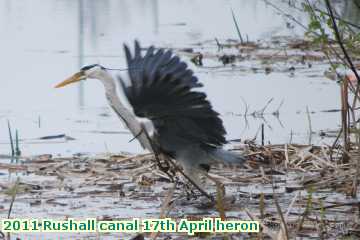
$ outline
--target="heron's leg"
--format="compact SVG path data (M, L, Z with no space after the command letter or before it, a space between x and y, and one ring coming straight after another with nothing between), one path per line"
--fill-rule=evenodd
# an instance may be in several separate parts
M177 171L179 172L200 191L203 195L212 200L213 200L213 197L208 194L201 188L190 178L171 160L172 159L164 154L163 153L165 161L175 169L175 173ZM144 125L141 125L145 135L149 142L151 146L151 148L154 154L155 158L160 163L159 156L161 152L158 148L153 142L148 133L144 127Z
M155 159L160 170L166 173L170 168L169 164L165 161L160 161L163 160L164 160L164 158L163 154L159 153L158 155L159 156L155 158Z
M173 176L168 172L170 168L170 166L168 162L166 160L166 156L163 154L162 153L158 147L158 145L154 143L152 138L151 138L149 134L146 130L145 125L142 123L140 123L141 127L141 129L139 132L131 141L137 138L143 133L144 133L151 147L152 152L154 153L154 156L158 166L161 171L168 175L172 182L174 182L174 176ZM161 162L160 158L162 158L164 163L165 163L164 166Z

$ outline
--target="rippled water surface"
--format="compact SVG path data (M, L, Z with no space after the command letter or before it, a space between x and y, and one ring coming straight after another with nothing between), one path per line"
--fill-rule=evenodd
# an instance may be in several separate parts
M303 33L301 27L287 28L285 19L262 1L215 1L188 0L176 1L132 1L102 0L77 1L53 0L46 1L34 0L0 0L0 64L1 68L0 83L0 154L8 154L10 149L8 135L7 120L9 120L13 129L18 129L23 155L41 154L46 153L68 155L80 153L117 152L121 151L136 152L142 151L137 142L129 142L131 136L108 107L100 83L92 79L81 85L75 85L62 89L53 89L54 85L79 69L83 64L100 63L105 66L120 68L125 67L122 43L139 39L144 46L153 44L159 47L172 47L177 48L194 47L198 50L214 51L214 44L205 44L208 40L213 41L215 37L224 42L228 39L238 39L229 9L233 9L243 35L252 41L268 39L272 37L288 35L301 37ZM216 110L221 113L228 135L228 139L246 139L254 137L261 124L265 123L265 139L273 143L288 142L292 135L292 142L308 143L308 120L305 112L306 106L317 113L311 115L312 131L338 128L339 113L318 113L322 110L338 108L339 90L336 84L322 76L326 66L322 64L297 72L291 77L289 73L276 72L267 75L263 72L239 71L230 67L219 69L200 68L189 62L189 57L183 56L204 84L206 91ZM270 113L276 110L283 100L279 118L269 114L265 115L265 119L248 117L248 126L243 116L237 116L244 113L245 109L244 101L250 106L249 112L262 109L271 98L274 99L265 112ZM49 140L38 140L39 137L64 134L76 140L64 138ZM293 16L305 22L305 14L292 10ZM314 136L315 143L319 143L320 139Z

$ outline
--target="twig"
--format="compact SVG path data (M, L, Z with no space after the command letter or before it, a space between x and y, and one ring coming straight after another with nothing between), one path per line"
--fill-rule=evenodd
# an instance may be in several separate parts
M237 31L241 44L245 43L244 42L239 28L237 21L235 17L235 15L232 8L231 9L232 17Z
M279 205L277 196L275 192L274 179L275 178L271 178L271 183L273 194L273 199L278 213L280 217L281 223L281 227L280 231L285 238L287 240L289 239L289 234L286 222L282 212L281 209L280 205ZM271 169L273 169L274 165L274 160L271 151L270 151Z
M346 24L353 27L360 29L360 26L354 23L347 20L343 19L338 16L334 16L335 19L341 21ZM310 3L308 0L306 1L309 6L311 6L312 11L315 12L317 12L323 14L327 16L330 16L329 13L326 12L322 10L310 5ZM300 11L302 10L297 7L292 6L296 9Z
M259 205L260 215L260 219L263 220L264 220L265 214L265 208L264 193L260 193ZM264 239L263 236L263 229L261 229L259 233L259 235L258 239Z
M359 91L360 83L360 76L359 76L355 67L344 45L339 32L338 26L337 26L330 2L329 0L325 0L326 6L328 10L330 17L332 21L333 28L335 33L336 39L342 50L346 60L355 76L358 82L358 84L355 92L356 93ZM355 98L357 98L357 94L356 94L355 94Z
M217 38L215 38L216 43L218 47L218 51L221 51L219 50L223 49L223 45L219 42Z
M16 197L18 189L19 181L20 181L18 177L14 185L10 190L9 188L9 193L11 197L11 200L7 216L7 219L10 219L11 214L12 210ZM9 239L11 239L10 234L10 232L8 232L7 237Z
M10 218L14 202L15 202L16 195L17 193L17 189L19 181L18 179L15 183L15 184L12 189L11 196L11 200L7 216L8 220Z
M263 147L264 145L264 137L265 139L264 134L264 125L262 122L261 127L261 141Z
M360 9L360 4L356 1L358 0L353 0L353 2L356 6L358 9L359 11Z
M261 129L261 125L260 125L257 130L254 136L251 140L252 142L256 141L256 140Z
M360 171L360 158L358 157L354 159L356 159L356 172L353 180L352 193L352 197L356 198L357 196L357 190L359 182L358 177L359 179ZM358 130L356 134L356 142L358 149L358 154L360 154L360 131Z
M297 226L297 231L300 231L301 230L306 217L307 217L308 213L309 214L312 207L312 190L310 190L309 193L306 207L301 217L300 221Z
M300 194L300 192L296 192L296 193L289 206L287 211L285 215L285 221L287 221L287 220L292 208L293 208L293 206L295 203L297 199L299 194Z
M349 109L348 102L348 83L347 78L344 78L343 82L341 84L341 111L342 123L342 127L344 146L344 148L347 152L349 149L349 141L348 136L349 132L348 125L348 113Z
M320 199L318 199L320 207L320 213L319 230L319 236L321 239L325 239L325 234L327 231L326 232L325 215L325 209L323 207L323 201ZM316 217L317 219L317 216Z
M336 145L339 140L342 133L342 130L344 129L341 128L338 133L336 138L329 150L330 150L330 158L331 162L333 159L332 155L333 151L336 146Z
M174 182L173 186L170 188L164 202L163 203L162 208L161 206L160 218L164 218L165 217L169 214L170 208L170 204L176 188L177 182Z
M216 198L216 206L219 213L221 219L224 221L226 220L226 217L224 203L224 195L225 189L223 184L216 181L216 187L217 191Z
M346 206L358 206L360 203L360 201L355 201L357 202L353 202L339 203L327 206L323 206L314 208L314 210L319 210L324 209L322 210L328 209L341 207Z
M277 196L274 189L274 182L272 177L271 180L271 181L273 193L273 199L278 213L280 217L281 223L281 227L280 231L285 238L286 239L288 240L289 238L289 234L286 222L282 212L281 209L280 205L279 205ZM283 239L282 237L281 239Z
M288 145L289 144L285 144L284 150L285 154L285 169L288 169L289 161Z
M163 203L161 208L159 217L160 219L163 218L167 217L171 209L171 201L174 194L174 192L176 188L176 182L174 182L173 186L169 189L165 199ZM150 238L155 240L158 236L160 232L152 232L150 236Z
M314 31L312 31L307 27L299 21L294 17L292 15L288 14L284 11L272 3L267 0L263 0L265 3L272 7L276 10L281 14L287 18L294 22L307 31L310 32L315 35L319 37L321 36L320 34ZM329 49L334 53L337 58L341 59L341 61L345 62L344 60L331 45L329 45ZM332 41L334 40L329 38L327 38Z
M275 9L282 14L282 15L296 23L300 26L306 30L308 30L308 28L294 17L292 15L288 14L278 7L269 1L268 0L264 0L264 2L270 6Z
M312 127L310 114L308 106L307 105L306 110L307 115L309 130L309 140L308 144L311 145L312 139Z
M273 189L273 196L275 205L278 213L280 217L281 223L281 229L282 235L285 235L285 239L289 240L289 235L286 222L280 207L278 201L276 193L275 193Z

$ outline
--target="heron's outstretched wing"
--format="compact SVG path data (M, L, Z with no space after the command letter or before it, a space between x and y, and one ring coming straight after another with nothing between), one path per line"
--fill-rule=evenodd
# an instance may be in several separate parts
M120 79L126 95L135 112L138 117L145 117L153 121L160 144L172 145L185 144L201 144L219 146L226 142L224 135L226 134L222 121L219 117L219 114L213 110L211 105L206 98L206 94L198 91L194 91L194 89L202 86L187 65L170 51L156 50L151 46L143 57L139 43L136 40L134 56L132 55L128 47L124 45L128 67L128 71L131 85L126 87L124 82Z

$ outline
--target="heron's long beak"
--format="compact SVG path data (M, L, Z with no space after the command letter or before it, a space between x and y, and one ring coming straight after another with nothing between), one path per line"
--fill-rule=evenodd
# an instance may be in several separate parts
M80 81L86 78L86 77L83 71L79 71L81 72L78 72L73 75L62 82L56 85L55 88L60 88L72 83Z

